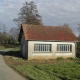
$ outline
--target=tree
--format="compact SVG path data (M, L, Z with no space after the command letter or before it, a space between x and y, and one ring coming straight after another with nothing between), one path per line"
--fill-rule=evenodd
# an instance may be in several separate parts
M37 24L42 25L42 19L40 15L38 13L37 7L33 1L29 2L30 3L26 2L24 3L22 8L20 9L20 13L18 14L18 18L14 19L13 21L17 23L18 25L18 26L23 23L29 24L33 24L36 25Z
M68 27L69 27L69 24L65 23L64 24L63 26Z
M68 27L74 34L74 30L69 26L70 25L66 23L65 22L63 26Z
M0 21L0 32L2 32L2 29L3 25Z
M0 22L0 43L1 45L7 42L7 38L8 38L6 30L6 25L5 24Z
M80 28L80 24L78 24L79 27L77 28L78 30L78 38L80 41Z
M11 28L9 32L10 33L10 37L11 35L14 41L17 40L18 40L18 33L19 33L17 28Z

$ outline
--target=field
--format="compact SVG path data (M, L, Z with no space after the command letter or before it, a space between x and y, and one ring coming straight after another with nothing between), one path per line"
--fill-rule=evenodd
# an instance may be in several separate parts
M20 74L24 75L27 79L32 80L80 80L80 59L76 59L68 58L69 59L58 58L55 60L32 60L28 61L24 59L20 58L22 57L18 55L21 53L19 53L19 49L14 49L14 50L7 53L4 57L5 60L7 64L13 68L13 69L17 70Z
M5 49L7 49L5 47L0 45L0 50Z

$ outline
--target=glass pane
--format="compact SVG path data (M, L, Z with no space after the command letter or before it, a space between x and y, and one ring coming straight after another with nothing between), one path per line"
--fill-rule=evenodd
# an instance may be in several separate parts
M48 47L47 43L46 46L46 52L48 48Z
M34 51L45 52L50 52L51 50L51 44L34 44Z
M62 51L62 45L60 45L60 51Z
M65 44L64 46L64 52L65 50Z
M49 53L50 51L50 45L48 45L49 47Z
M34 51L36 51L36 44L34 44Z
M72 45L70 45L70 53L72 50Z
M59 51L59 45L57 45L57 51Z

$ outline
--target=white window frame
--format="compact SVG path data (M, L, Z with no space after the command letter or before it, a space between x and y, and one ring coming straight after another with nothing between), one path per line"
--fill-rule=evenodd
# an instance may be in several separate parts
M34 52L51 52L51 44L34 44Z
M72 45L70 44L57 44L57 52L72 52Z

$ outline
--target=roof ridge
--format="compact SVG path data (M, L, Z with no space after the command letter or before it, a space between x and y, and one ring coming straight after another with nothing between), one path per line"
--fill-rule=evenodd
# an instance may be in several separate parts
M56 27L54 28L59 27L66 27L64 26L50 26L44 25L40 25L28 24L22 24L24 27L24 25L27 26L25 25L29 26L33 25L31 26L37 26L46 27L50 27L48 28L52 27L50 28Z

